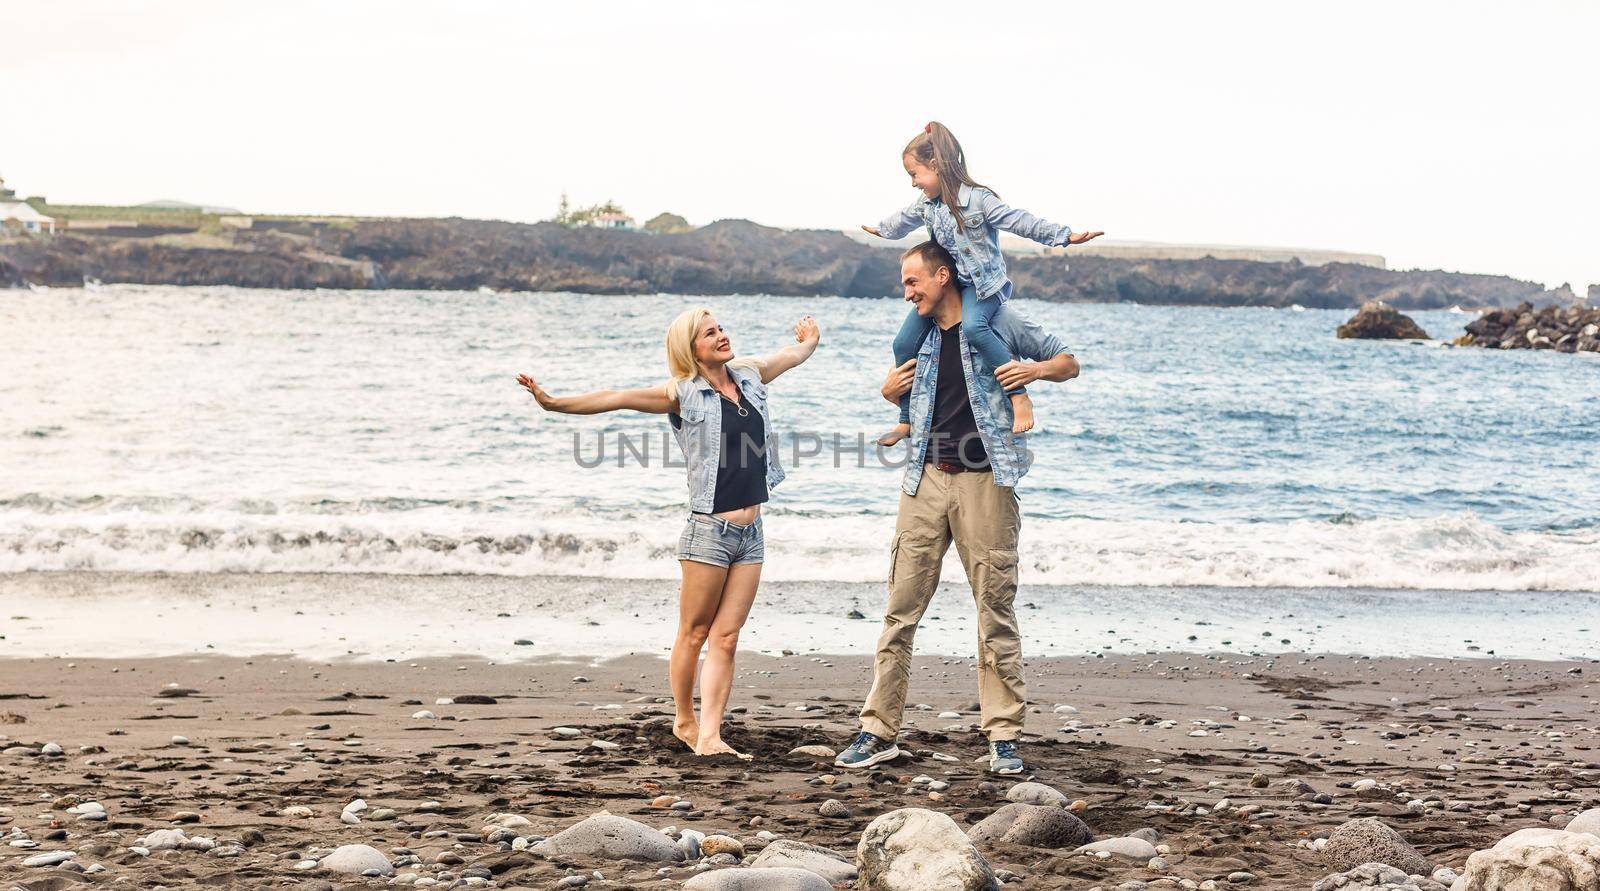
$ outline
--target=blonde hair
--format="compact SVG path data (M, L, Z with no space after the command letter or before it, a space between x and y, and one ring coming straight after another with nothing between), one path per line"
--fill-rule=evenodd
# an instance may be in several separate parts
M679 385L700 375L702 370L694 355L694 342L705 319L713 314L707 306L696 306L683 311L668 324L665 338L666 354L670 378L664 385L668 395L675 399ZM758 368L757 360L749 358L736 358L727 363L728 367Z

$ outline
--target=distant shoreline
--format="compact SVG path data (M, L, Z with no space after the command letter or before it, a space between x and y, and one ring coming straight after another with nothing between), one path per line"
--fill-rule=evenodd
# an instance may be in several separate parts
M90 282L166 285L225 285L256 288L559 291L601 295L651 294L898 297L897 248L866 245L833 231L775 229L740 220L724 220L687 232L665 234L460 219L229 219L227 224L144 225L44 236L0 239L0 287L75 287ZM1429 271L1399 271L1352 263L1308 264L1234 259L1140 259L1074 254L1012 256L1008 260L1018 296L1054 302L1168 305L1351 308L1376 299L1404 310L1569 302L1573 294L1509 277Z

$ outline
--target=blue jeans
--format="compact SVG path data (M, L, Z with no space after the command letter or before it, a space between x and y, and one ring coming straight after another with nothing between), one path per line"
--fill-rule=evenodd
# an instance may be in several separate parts
M760 515L750 524L739 524L708 515L695 513L691 515L680 537L677 559L704 563L725 568L733 565L764 563L764 534Z
M967 283L962 289L962 324L967 341L993 370L1012 360L1011 351L999 335L994 332L991 325L994 314L1002 303L998 296L980 299L975 287ZM932 318L924 318L912 308L893 342L894 361L897 366L915 357L934 322ZM900 423L909 423L910 391L898 399ZM1026 389L1020 387L1007 393L1024 393Z

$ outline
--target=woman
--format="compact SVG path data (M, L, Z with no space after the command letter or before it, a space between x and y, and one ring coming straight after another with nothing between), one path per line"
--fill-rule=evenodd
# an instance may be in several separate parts
M607 390L567 397L551 397L527 374L517 378L545 410L587 415L625 409L667 415L687 461L691 513L680 537L678 553L682 575L679 626L669 665L669 678L676 708L674 734L699 755L730 753L748 759L721 740L721 722L732 684L737 638L756 596L765 549L759 507L784 477L769 415L766 384L810 357L819 343L819 328L809 315L795 324L796 343L763 358L735 359L729 338L707 308L699 307L683 311L667 328L666 343L670 380L661 386L621 391ZM700 680L701 710L698 720L693 705L695 673L702 646L709 645Z

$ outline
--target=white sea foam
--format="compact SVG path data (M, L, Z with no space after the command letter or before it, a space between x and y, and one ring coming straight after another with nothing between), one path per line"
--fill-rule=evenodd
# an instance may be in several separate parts
M0 512L0 571L61 570L539 575L653 579L677 578L674 553L682 515L666 511L613 516L574 511L530 517L461 511L447 506L359 513L297 513L257 506L252 512L210 509L179 512L134 510L96 511L13 508ZM1600 591L1600 526L1562 532L1508 532L1467 514L1420 519L1218 523L1025 518L1021 550L1025 584L1314 588L1345 587L1420 589ZM803 516L773 511L766 518L768 580L870 582L885 576L893 517L880 515ZM962 577L953 547L945 565L948 578Z

